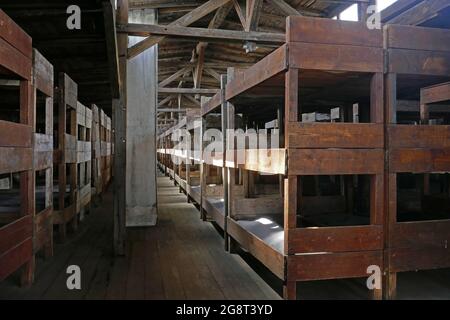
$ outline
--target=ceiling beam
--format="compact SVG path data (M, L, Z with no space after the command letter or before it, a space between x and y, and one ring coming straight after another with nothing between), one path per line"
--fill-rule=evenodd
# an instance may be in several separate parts
M111 2L102 2L103 8L103 13L105 29L105 33L107 54L109 67L108 69L111 86L112 97L117 99L120 98L120 90L118 50L116 32L115 14L114 9Z
M198 7L180 18L169 24L169 26L188 26L196 21L197 21L215 10L225 4L232 0L209 0L209 1ZM162 41L165 37L163 36L155 37L148 35L147 38L134 45L128 49L128 60L134 57L156 44Z
M184 73L190 69L189 67L183 67L183 68L179 70L170 76L159 83L159 87L164 87L175 81L185 74Z
M234 42L242 42L251 41L263 44L268 44L277 45L285 43L285 34L258 32L252 31L248 32L231 30L212 29L174 26L147 25L145 24L129 24L126 26L122 26L118 27L119 32L127 33L131 36L147 36L151 34L165 36L171 36L195 40L202 40L212 42L223 42L227 43Z
M245 30L246 26L246 18L238 1L239 0L233 0L233 5L240 21L244 30Z
M272 0L271 2L270 0L270 5L279 11L283 14L287 16L294 15L301 15L298 11L283 0Z
M161 94L194 94L209 95L213 95L215 94L220 90L216 89L206 89L186 88L158 88L158 92Z

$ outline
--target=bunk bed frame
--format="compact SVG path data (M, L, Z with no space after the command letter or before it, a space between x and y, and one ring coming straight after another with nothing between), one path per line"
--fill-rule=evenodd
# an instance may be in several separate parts
M0 148L2 156L0 160L0 174L19 173L20 177L19 204L20 208L18 212L2 212L0 216L3 220L0 229L0 281L6 278L17 270L22 268L21 279L23 285L29 285L33 282L35 263L33 251L34 186L33 157L33 149L32 140L33 126L32 75L32 39L0 9L0 21L2 26L0 30L0 73L8 82L11 78L19 81L20 91L19 104L20 114L16 122L0 120Z
M53 67L35 48L33 51L33 88L34 120L34 135L33 144L34 154L33 169L35 176L39 172L45 171L44 185L43 190L38 190L36 185L36 191L34 223L34 252L35 254L43 248L45 257L49 257L53 255L53 106L54 78ZM38 98L38 92L43 95L42 99L43 105L38 107L43 109L44 115L41 132L38 132L37 127Z
M101 151L102 165L101 163L102 173L102 184L103 182L102 190L105 191L109 185L112 177L112 149L113 147L111 141L112 136L111 127L111 118L106 115L103 110L100 109L100 121Z
M53 224L58 226L58 231L61 241L65 241L67 233L67 224L71 223L73 231L76 231L78 226L77 207L78 192L77 191L77 150L78 131L77 120L77 96L78 88L76 83L65 73L59 73L58 100L57 106L58 108L58 149L54 151L54 166L58 166L58 182L53 184L58 186L56 193L56 200L58 207L54 208L53 219Z
M77 104L77 124L78 128L77 155L77 170L78 174L77 181L77 194L78 192L76 212L80 214L80 220L83 220L86 213L90 211L91 199L91 172L92 150L92 117L92 111L88 108L79 102Z
M394 25L388 25L384 29L387 55L386 96L388 170L386 184L388 209L386 221L386 235L385 270L387 274L385 296L390 299L396 298L397 276L399 272L450 267L450 253L448 247L450 236L450 219L417 221L400 221L398 213L398 175L402 173L424 174L421 198L429 197L429 174L439 172L450 172L450 125L429 124L430 111L434 111L434 103L450 100L450 83L441 84L450 80L450 30ZM401 107L400 95L410 89L413 88L417 96L421 91L421 101L414 110L420 117L421 125L398 124L398 117ZM440 200L435 198L434 202Z
M91 168L92 186L92 196L101 196L103 189L101 163L101 150L100 127L100 110L94 103L91 107L92 115L92 128L91 132L92 144L91 152L92 164Z
M268 160L259 159L261 150L245 149L245 163L237 164L233 155L235 149L229 149L229 142L225 140L227 159L222 158L228 171L227 193L224 192L226 207L226 233L261 262L284 282L284 298L296 299L296 281L367 277L368 267L374 265L383 269L384 158L383 77L384 65L382 32L378 30L368 30L364 24L360 23L290 16L287 20L287 43L247 70L230 72L223 99L216 95L204 109L204 113L222 104L222 118L227 129L235 129L235 103L239 101L242 95L254 96L278 91L285 99L284 129L284 148L265 150L270 155ZM367 225L319 227L303 227L297 224L297 214L303 212L300 182L303 176L338 175L370 175L370 220ZM351 77L357 74L364 74L368 79L370 102L370 123L305 123L300 121L299 94L304 89L301 77L308 79L315 76L315 72L334 73ZM280 199L241 197L235 192L237 169L243 177L243 194L247 195L254 186L249 172L255 172L285 176L282 193L284 197ZM275 226L284 230L281 243L270 244L263 240L264 235L249 231L247 222L242 223L240 216L264 217L269 211L280 212L283 222ZM381 288L372 291L374 298L381 299ZM231 250L235 244L230 243Z

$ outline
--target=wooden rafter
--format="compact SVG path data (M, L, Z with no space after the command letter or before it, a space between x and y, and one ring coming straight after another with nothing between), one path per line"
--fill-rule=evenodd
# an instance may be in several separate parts
M288 3L283 0L274 0L270 1L271 6L278 10L282 13L287 16L294 15L301 15L298 10L289 5Z
M159 87L164 87L177 80L181 77L186 73L186 71L190 70L190 68L188 67L183 67L183 68L179 70L159 83Z
M211 0L193 10L180 18L171 23L170 22L170 26L188 26L191 24L207 15L231 0ZM148 36L147 38L134 45L128 49L128 58L130 59L163 40L166 37L158 37Z
M246 11L246 20L245 31L256 31L258 27L260 17L262 9L263 1L264 0L247 0Z
M245 30L246 24L246 18L238 1L239 0L233 0L233 5L240 21L244 30Z
M202 79L204 64L205 51L208 44L207 42L199 42L196 47L197 61L196 67L194 73L194 88L200 88ZM215 29L220 27L225 20L231 9L233 4L230 2L223 6L218 9L217 10L214 16L208 25L208 29Z

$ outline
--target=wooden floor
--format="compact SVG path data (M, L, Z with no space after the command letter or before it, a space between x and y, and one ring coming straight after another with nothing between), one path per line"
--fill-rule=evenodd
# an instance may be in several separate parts
M128 229L128 253L126 257L114 258L112 254L112 192L107 192L99 206L93 209L76 234L71 234L65 244L56 244L54 257L46 261L38 258L35 284L29 288L20 288L17 284L17 277L13 276L0 284L0 299L280 299L281 283L258 262L247 254L231 255L224 251L222 238L212 224L200 220L198 211L193 205L186 202L186 196L180 192L167 177L158 177L158 201L159 215L157 227ZM450 299L450 269L399 274L398 299ZM364 279L319 281L298 283L298 299L364 299L368 297ZM69 291L66 286L67 275L66 268L70 265L79 265L82 272L82 290Z
M112 258L112 196L110 192L105 195L100 206L93 211L81 225L78 233L70 237L64 245L56 245L54 257L46 261L38 259L37 264L38 268L34 285L29 288L21 288L17 286L17 278L13 276L0 284L0 299L280 299L279 295L254 272L240 256L224 252L222 239L212 224L200 221L198 210L193 205L186 202L186 197L166 178L158 177L158 202L159 214L157 227L145 228L133 228L128 231L128 255L123 258ZM66 268L70 265L79 265L82 273L82 290L69 291L66 286Z

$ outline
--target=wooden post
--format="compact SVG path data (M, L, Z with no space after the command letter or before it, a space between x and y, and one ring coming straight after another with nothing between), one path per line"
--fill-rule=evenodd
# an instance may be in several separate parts
M222 169L222 182L224 198L224 247L226 251L229 251L229 236L227 230L227 224L229 213L229 208L228 204L229 196L229 191L228 187L229 183L228 171L226 166L227 148L227 129L228 121L227 106L227 102L225 96L225 91L227 80L227 76L222 74L220 79L221 89L221 119L222 141L222 152L223 156Z
M289 231L297 228L297 207L298 195L299 193L297 189L298 185L298 176L289 175L288 171L288 175L285 179L284 184L284 249L285 259L289 252ZM298 94L299 76L299 69L290 68L286 73L285 80L285 127L284 131L285 139L285 148L289 149L289 122L298 122L299 106ZM287 259L285 266L285 281L283 289L284 299L294 300L297 298L296 281L288 279L289 270L290 266Z
M126 139L127 79L127 60L128 38L128 34L117 34L117 41L119 57L120 91L120 99L113 99L113 114L115 133L115 154L114 169L115 173L114 186L114 250L116 255L125 255L125 244L126 230L125 226L126 220ZM128 0L117 0L117 23L123 25L128 24Z

